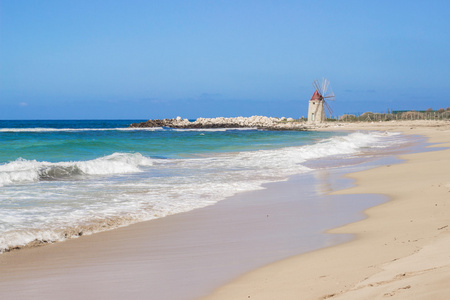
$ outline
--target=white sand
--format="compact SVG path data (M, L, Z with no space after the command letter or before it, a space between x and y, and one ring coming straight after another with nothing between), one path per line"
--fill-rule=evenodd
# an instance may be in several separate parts
M229 283L205 299L381 299L450 299L450 149L400 156L407 161L396 165L388 165L353 174L349 177L356 179L357 186L346 190L339 191L338 194L355 194L376 193L388 195L391 201L367 210L368 219L330 231L336 233L353 233L357 235L357 239L348 243L293 257L253 271ZM360 129L400 131L410 134L426 135L431 143L437 143L442 147L450 147L450 122L416 121L403 122L368 123L350 124L338 127L345 130L356 130Z
M193 299L203 296L236 277L271 262L349 240L352 236L323 234L324 230L342 225L363 218L361 211L380 202L380 197L371 197L362 202L359 197L339 196L317 197L316 192L350 185L350 179L342 180L343 168L330 169L295 176L288 181L270 184L263 190L239 194L210 207L122 228L55 244L15 251L0 255L0 299Z
M303 192L295 189L298 184L274 185L273 191L283 203L274 203L270 198L271 189L255 193L243 194L231 201L224 201L212 207L77 239L42 247L21 250L0 255L0 299L7 299L189 299L191 295L205 294L208 290L204 285L211 286L222 284L223 277L216 277L216 273L223 272L229 276L258 268L216 290L206 299L376 299L386 297L408 299L450 299L450 150L435 151L400 156L407 161L401 164L387 165L351 175L356 181L357 187L336 192L349 201L353 198L345 195L371 193L388 195L392 201L366 210L369 219L332 230L331 232L356 234L357 239L347 243L295 256L301 249L290 253L295 247L289 244L296 239L288 229L299 225L298 212L303 210L287 200ZM417 121L407 122L365 123L325 128L340 130L388 130L428 136L433 143L443 143L437 146L450 146L450 122ZM261 262L278 260L273 254L283 250L282 255L291 257L260 268ZM337 212L341 207L334 207L332 212ZM343 235L334 235L338 241ZM243 198L249 205L243 205Z

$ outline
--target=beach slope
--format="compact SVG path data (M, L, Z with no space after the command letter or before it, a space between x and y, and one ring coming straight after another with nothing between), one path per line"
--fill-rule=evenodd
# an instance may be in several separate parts
M400 164L383 166L373 169L348 175L355 180L356 185L352 188L335 192L337 194L366 194L374 193L387 195L392 201L366 210L367 219L332 230L331 233L352 233L356 235L356 239L350 242L301 255L277 262L249 273L218 289L206 299L378 299L386 297L396 299L450 299L450 211L450 150L435 147L450 147L450 124L446 122L419 122L409 122L362 124L349 124L339 129L354 130L358 129L400 131L409 134L418 134L427 136L431 144L429 152L401 155L405 162Z

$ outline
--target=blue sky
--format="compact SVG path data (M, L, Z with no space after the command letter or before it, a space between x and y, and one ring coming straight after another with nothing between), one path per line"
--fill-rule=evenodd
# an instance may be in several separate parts
M314 91L311 83L315 78L327 77L337 98L331 105L336 114L394 110L438 108L450 106L450 1L181 1L50 1L28 1L0 0L0 119L143 119L181 116L185 118L259 115L295 117L306 116L308 101Z

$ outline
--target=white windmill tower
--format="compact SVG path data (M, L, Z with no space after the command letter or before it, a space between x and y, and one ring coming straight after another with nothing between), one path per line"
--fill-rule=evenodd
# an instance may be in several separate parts
M333 101L335 100L335 96L330 87L330 83L327 79L323 78L320 86L318 79L314 80L313 84L315 91L313 95L309 101L308 116L308 123L320 123L325 121L325 107L328 111L330 118L333 113L331 107L326 101L330 100Z

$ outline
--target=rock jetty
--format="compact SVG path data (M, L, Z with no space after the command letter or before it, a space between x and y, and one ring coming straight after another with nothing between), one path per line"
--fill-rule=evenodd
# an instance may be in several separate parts
M254 116L250 117L241 117L227 118L223 117L213 118L199 118L192 122L187 119L183 119L180 117L173 119L159 119L149 120L145 122L131 124L129 127L134 128L164 127L180 129L203 129L226 128L252 128L270 130L309 130L308 125L303 121L295 120L291 118L279 118L260 116Z

